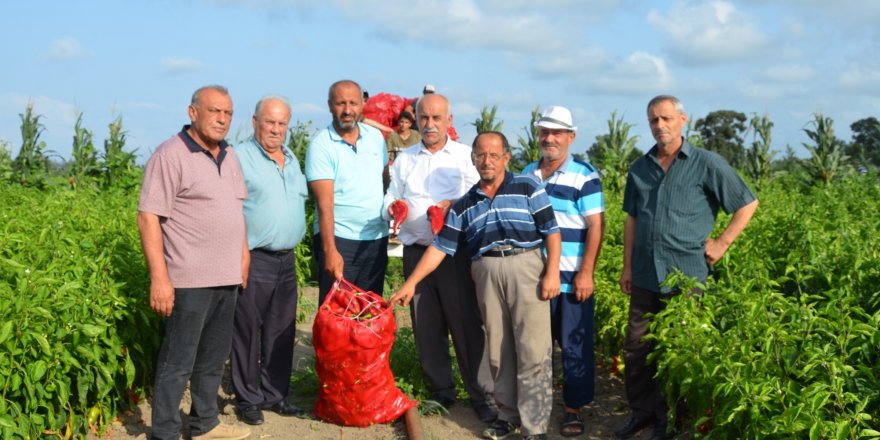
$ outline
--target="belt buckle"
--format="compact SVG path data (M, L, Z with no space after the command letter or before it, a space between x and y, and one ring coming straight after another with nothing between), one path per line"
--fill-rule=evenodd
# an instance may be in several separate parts
M503 258L508 256L515 255L515 253L516 247L508 245L506 246L499 246L499 247L495 249L501 254L499 255Z

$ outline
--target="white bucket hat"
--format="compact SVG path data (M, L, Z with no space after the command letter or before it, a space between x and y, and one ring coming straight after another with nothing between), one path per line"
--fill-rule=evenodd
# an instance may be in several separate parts
M577 131L577 127L573 126L571 113L567 108L559 106L548 106L542 113L541 118L537 121L536 126L552 129L560 129L564 130Z

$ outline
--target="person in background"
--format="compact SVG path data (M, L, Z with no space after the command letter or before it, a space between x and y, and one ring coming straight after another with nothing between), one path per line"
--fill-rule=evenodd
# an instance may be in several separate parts
M488 371L488 365L484 360L485 337L469 268L469 260L464 252L454 257L446 256L438 268L418 284L410 308L416 345L422 369L428 381L432 399L447 408L456 402L456 390L449 351L449 339L451 335L461 375L472 405L480 420L486 423L493 422L497 415L490 393L492 386ZM431 220L426 213L432 207L440 208L443 218L453 203L468 191L479 179L479 175L471 160L471 148L448 138L446 129L450 120L449 104L446 98L438 94L431 94L418 101L419 128L424 134L422 142L403 151L393 163L391 171L392 180L385 197L385 211L389 220L394 216L390 209L394 203L402 202L407 204L409 214L401 226L399 237L403 245L403 270L406 277L410 276L420 259L434 239ZM481 364L485 368L481 376Z
M530 176L515 175L505 170L511 158L509 143L501 132L483 132L475 138L471 156L481 180L454 204L446 218L446 223L400 289L389 301L408 305L419 283L438 267L447 257L463 251L472 261L471 272L485 328L490 368L494 383L494 395L499 417L483 432L484 437L495 440L506 438L522 430L526 440L545 439L552 408L552 374L549 300L559 295L560 235L549 198L537 180ZM542 242L547 248L546 265L541 250Z
M190 385L191 404L188 420L192 437L199 440L222 439L243 439L251 435L247 428L220 423L217 396L223 374L224 364L230 352L236 303L242 286L247 286L249 256L243 208L247 192L236 155L225 141L233 114L233 104L226 87L214 85L196 89L187 110L192 123L158 147L146 164L139 202L137 221L144 254L150 271L150 306L165 319L165 333L157 359L152 406L152 440L179 439L181 429L180 404L188 381Z
M389 157L389 161L393 162L400 151L410 146L418 144L421 140L421 136L417 130L415 118L412 113L406 111L402 111L398 120L398 130L394 132L389 133L386 139Z
M594 273L604 231L604 200L598 172L592 165L573 156L569 149L575 140L577 127L573 126L571 113L566 107L550 106L544 110L537 124L541 159L526 166L522 174L531 174L541 180L550 199L562 234L561 267L561 295L551 300L551 318L553 338L560 345L563 368L563 398L565 415L559 431L564 436L577 436L584 433L584 422L579 409L593 401L595 386L594 341Z
M303 416L306 412L287 401L292 367L298 296L294 248L299 244L305 233L305 201L308 189L298 161L284 144L292 111L288 101L281 96L266 96L258 102L252 119L254 130L253 137L235 147L249 195L243 204L250 251L249 282L237 302L231 360L231 376L236 398L236 409L244 423L258 425L264 422L262 410L267 409L283 416Z
M360 288L382 294L387 264L388 224L382 213L388 158L384 138L377 129L359 122L364 104L361 87L352 80L341 80L332 84L328 93L328 107L332 116L332 123L314 136L307 149L305 168L306 180L316 199L316 213L313 248L319 267L319 299L321 304L335 281L344 278Z
M679 292L660 284L676 269L690 277L705 281L711 268L724 254L747 225L757 208L758 202L754 194L727 162L718 154L691 146L682 136L682 129L688 121L681 100L673 96L661 95L652 99L647 105L647 118L656 144L630 166L624 195L623 208L627 215L624 228L624 259L620 282L621 291L631 296L624 352L626 393L632 415L627 424L614 432L616 439L627 439L654 423L651 440L669 439L667 415L668 406L656 375L656 365L646 361L654 345L643 340L651 320L646 316L656 314L665 308L666 300ZM717 238L711 238L719 208L733 215L726 228Z

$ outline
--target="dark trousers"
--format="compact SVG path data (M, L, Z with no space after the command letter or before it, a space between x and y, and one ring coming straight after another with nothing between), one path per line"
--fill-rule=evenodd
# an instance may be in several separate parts
M492 402L490 394L493 387L493 382L489 371L482 320L466 256L462 254L455 258L447 256L439 267L417 285L410 307L415 341L421 365L428 382L433 398L456 398L455 384L453 380L449 341L450 333L465 388L473 404ZM403 274L408 278L426 250L426 246L410 245L403 248Z
M348 281L362 289L382 295L388 260L387 250L388 242L388 237L372 240L350 240L335 236L335 244L344 261L343 276ZM319 305L323 302L336 280L324 270L325 257L322 245L322 241L319 234L315 234L313 238L313 252L317 259L319 270Z
M189 420L192 436L204 434L219 425L217 398L223 372L225 359L229 356L232 334L232 322L240 286L224 286L210 288L176 289L172 312L165 322L165 335L158 355L152 405L152 440L176 439L180 437L181 422L179 406L188 380L192 401Z
M552 333L553 338L561 348L563 372L563 399L566 407L577 409L594 401L595 379L594 346L594 322L595 296L591 296L588 300L582 303L577 301L576 296L572 293L564 293L550 301Z
M649 313L654 314L664 309L669 296L633 286L630 296L630 305L626 338L624 348L625 376L625 385L627 397L633 416L637 419L653 419L659 422L666 422L668 406L665 398L662 393L662 383L654 377L657 370L655 363L647 363L647 356L654 349L654 345L642 340L647 333L650 320L645 315Z
M285 255L275 255L254 249L251 254L247 288L243 292L236 305L231 360L231 373L237 408L242 409L252 406L267 408L287 398L292 370L292 360L294 344L296 313L298 297L295 264L295 254L291 252Z

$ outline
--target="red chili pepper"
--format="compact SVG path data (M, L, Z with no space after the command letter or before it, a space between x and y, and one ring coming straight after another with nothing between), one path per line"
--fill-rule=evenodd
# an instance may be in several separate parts
M391 205L391 209L393 217L393 233L397 234L400 226L404 221L408 214L408 205L402 200L397 200Z
M435 205L431 205L427 211L427 215L431 223L431 227L432 233L436 235L438 233L442 230L444 224L444 220L443 209Z

